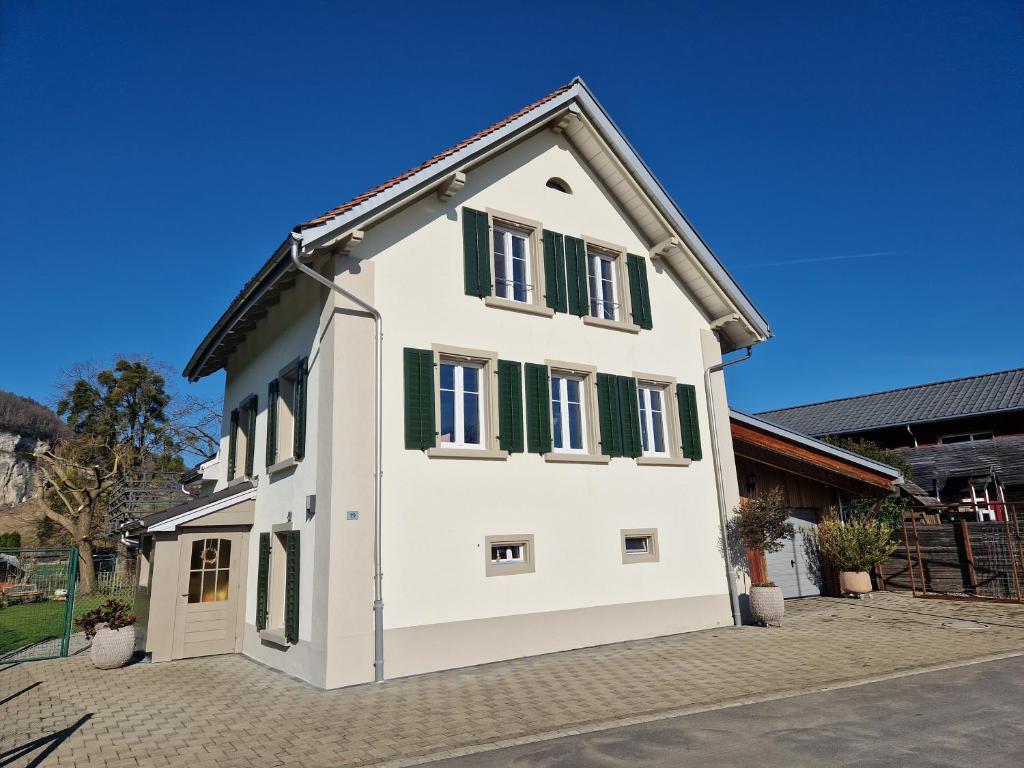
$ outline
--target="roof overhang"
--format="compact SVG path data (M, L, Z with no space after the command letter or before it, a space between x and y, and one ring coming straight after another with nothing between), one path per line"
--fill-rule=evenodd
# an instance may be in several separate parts
M743 444L751 445L758 453L749 457L759 461L765 451L785 455L788 460L805 463L814 467L819 478L821 471L844 477L857 483L891 491L905 480L898 469L779 426L734 409L730 409L734 447L737 455L746 455ZM791 469L793 465L788 463L783 469Z
M581 79L577 79L555 95L522 112L490 132L455 149L349 207L343 205L338 215L296 227L305 259L333 247L357 230L364 230L442 186L447 186L455 173L465 174L509 146L548 126L561 132L617 199L648 242L651 257L659 259L673 271L718 331L724 352L765 341L772 335L767 322L681 211ZM249 328L266 314L266 309L295 278L295 271L289 257L290 235L245 287L199 345L183 373L193 381L220 369Z

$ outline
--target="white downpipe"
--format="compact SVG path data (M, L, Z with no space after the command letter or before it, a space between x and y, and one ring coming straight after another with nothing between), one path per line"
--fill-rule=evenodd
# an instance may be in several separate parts
M374 680L380 683L384 678L383 636L382 559L382 426L382 385L383 381L382 358L382 315L376 308L302 263L299 257L301 236L292 232L291 260L298 270L325 286L344 296L373 316L375 323L375 460L374 483L374 599L373 607L374 619Z
M750 359L753 348L748 346L743 356L715 364L705 369L704 377L711 435L712 451L718 498L719 518L728 588L734 625L739 627L742 622L729 548L727 511L718 437L717 417L711 378L711 374L718 372L729 366Z

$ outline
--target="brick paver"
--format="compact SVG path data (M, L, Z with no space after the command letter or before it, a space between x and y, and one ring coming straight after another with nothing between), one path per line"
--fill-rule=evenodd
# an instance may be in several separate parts
M1024 649L1024 606L921 600L894 594L878 594L864 602L821 598L788 603L783 629L727 628L548 655L333 691L321 691L235 655L159 664L138 664L116 671L94 670L86 656L0 667L0 703L0 725L0 765L27 766L50 746L57 745L41 764L60 766L339 766L408 761L537 738L541 735L649 719L684 710L839 684L911 669Z

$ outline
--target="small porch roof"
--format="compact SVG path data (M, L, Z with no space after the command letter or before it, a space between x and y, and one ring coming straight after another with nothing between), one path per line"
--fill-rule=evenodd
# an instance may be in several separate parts
M196 497L180 504L127 522L121 526L121 531L131 535L137 535L146 533L171 532L182 526L217 512L224 511L256 498L256 486L253 482L245 481L204 497Z

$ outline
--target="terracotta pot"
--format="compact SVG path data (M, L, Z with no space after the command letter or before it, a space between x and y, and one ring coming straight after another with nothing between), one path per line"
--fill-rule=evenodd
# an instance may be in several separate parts
M101 669L112 669L124 666L131 658L134 652L135 642L135 629L133 625L114 630L110 629L106 624L97 624L96 633L91 644L90 655L94 666Z
M855 572L847 571L841 571L839 575L840 587L841 592L845 593L862 594L867 594L872 592L872 584L870 574L865 571L859 571Z
M778 587L751 586L749 596L750 610L755 620L766 627L774 624L780 626L784 613L784 602L782 589Z

